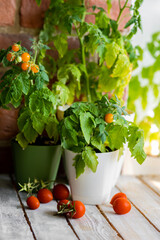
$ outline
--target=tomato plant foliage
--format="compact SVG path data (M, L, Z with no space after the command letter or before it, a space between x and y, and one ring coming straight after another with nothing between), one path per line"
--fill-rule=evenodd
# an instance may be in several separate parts
M57 72L57 87L53 90L58 93L60 87L65 93L65 98L61 99L63 103L73 103L75 96L78 99L83 96L83 100L94 101L101 98L103 92L109 91L118 96L118 97L122 97L125 86L129 83L131 75L132 69L137 67L137 61L141 59L142 51L140 47L133 47L130 40L139 27L141 30L141 20L139 12L139 9L143 1L141 0L136 0L134 4L130 5L128 0L124 1L123 7L119 0L119 14L117 20L112 20L108 14L112 6L111 0L106 1L108 8L107 12L102 8L95 5L89 7L89 13L88 10L88 3L83 0L74 1L76 0L51 0L49 8L46 12L43 29L40 33L40 39L46 43L52 43L53 49L57 51L59 56L56 61L52 57L48 57L50 61L46 66L52 76ZM123 36L119 30L119 24L123 12L125 8L130 8L133 14L130 19L126 24L125 28L130 27L131 31ZM77 38L79 42L79 46L75 49L69 49L69 37ZM93 15L95 18L95 24L85 21L87 15ZM96 62L94 56L97 56ZM38 5L41 1L37 1Z
M11 67L5 73L2 77L0 83L0 105L4 108L8 108L8 104L12 104L15 108L19 108L20 110L18 121L19 132L16 139L23 149L30 143L34 143L38 136L42 134L44 130L48 133L48 137L53 139L55 143L58 141L58 131L57 129L58 121L55 114L57 105L57 100L54 93L47 87L48 81L49 83L49 78L44 66L40 63L37 65L35 64L37 57L38 52L44 49L48 49L48 46L43 45L40 40L37 44L34 40L32 45L33 53L28 53L28 50L21 46L19 42L17 43L19 47L19 51L16 52L12 51L12 47L10 47L6 50L0 50L0 60L4 67ZM28 56L28 68L24 70L18 63L23 61L23 57L20 57L24 55ZM7 60L7 54L10 53L14 56L14 60L11 62ZM35 66L38 66L38 70L34 73L31 68Z
M76 169L76 176L79 177L84 171L86 166L90 168L95 173L97 168L98 163L97 159L96 152L107 152L122 148L124 143L128 142L128 146L132 154L140 164L144 161L146 156L143 150L144 140L144 135L142 130L140 129L133 123L126 121L123 116L127 114L117 98L108 100L108 96L103 96L102 99L92 103L79 102L73 103L69 109L65 111L65 118L61 121L59 126L62 145L64 148L72 151L77 153L73 164ZM110 123L105 123L105 115L108 113L112 113L114 116L114 121Z

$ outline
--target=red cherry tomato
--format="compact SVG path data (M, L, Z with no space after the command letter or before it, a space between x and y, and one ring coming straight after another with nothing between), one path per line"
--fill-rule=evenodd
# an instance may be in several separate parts
M118 198L123 198L127 199L127 197L125 193L120 192L116 194L112 197L112 198L110 202L110 204L112 204L113 206L114 201Z
M41 203L47 203L51 201L52 199L53 201L53 195L51 191L49 189L43 188L44 189L40 189L38 192L37 197Z
M122 214L120 215L128 213L131 209L131 204L127 199L123 198L118 198L114 201L113 206L114 211L118 214Z
M75 219L80 218L85 214L85 208L84 204L80 201L72 201L72 205L73 205L75 209L75 213L70 213L70 216Z
M27 198L27 204L30 209L34 210L38 208L39 208L40 204L40 203L38 199L38 198L35 197L35 196L31 196Z
M53 195L54 199L58 200L67 199L69 196L69 191L66 185L62 184L58 184L54 186L53 191Z
M69 212L70 208L70 206L71 202L69 200L65 199L61 200L60 200L57 205L57 209L59 213L64 214L64 212L65 214L64 209L66 209L66 214L67 212L67 208Z
M21 55L23 63L24 62L28 62L30 59L30 54L26 52Z

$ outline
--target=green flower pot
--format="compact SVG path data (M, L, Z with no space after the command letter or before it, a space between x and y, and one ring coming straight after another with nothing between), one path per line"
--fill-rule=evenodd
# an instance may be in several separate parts
M26 149L24 151L15 141L12 145L14 164L14 169L16 181L17 185L18 183L22 184L27 183L29 179L29 177L32 182L36 177L36 179L46 181L55 181L57 175L58 169L59 166L62 153L62 148L60 145L54 146L46 146L28 145ZM53 187L53 183L51 183L49 187Z

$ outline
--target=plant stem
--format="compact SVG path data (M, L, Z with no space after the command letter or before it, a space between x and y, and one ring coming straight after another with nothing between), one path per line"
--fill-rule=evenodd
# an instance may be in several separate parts
M86 85L87 97L87 101L90 102L91 102L91 96L90 91L89 80L86 64L85 49L83 41L83 37L80 36L79 31L76 27L76 31L80 42L81 50L82 62L85 67L85 73ZM82 24L85 20L86 12L84 12L82 18ZM85 0L83 0L82 4L85 8ZM81 23L80 26L81 28Z
M33 58L34 65L36 62L36 60L38 52L37 46L35 49L34 60Z
M119 5L120 11L117 19L117 23L119 23L120 18L123 12L127 5L128 1L129 0L126 0L126 1L121 9L120 0L119 1Z

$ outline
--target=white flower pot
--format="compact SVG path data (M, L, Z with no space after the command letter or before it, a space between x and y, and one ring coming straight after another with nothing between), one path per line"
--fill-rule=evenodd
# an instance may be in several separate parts
M98 163L97 170L94 174L89 168L86 167L84 173L80 175L78 179L76 179L76 174L75 167L71 165L73 165L73 159L75 156L77 154L67 150L64 151L65 155L65 159L66 173L67 174L71 190L72 199L81 201L85 204L102 204L107 202L110 201L110 195L113 185L113 183L115 175L116 166L118 162L118 158L119 152L118 150L113 152L105 153L97 153L99 165Z

